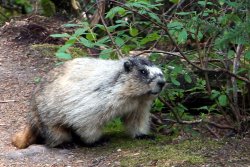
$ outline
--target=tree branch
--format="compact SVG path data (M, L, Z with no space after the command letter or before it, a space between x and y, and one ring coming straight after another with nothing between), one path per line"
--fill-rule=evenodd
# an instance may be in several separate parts
M106 3L105 0L97 0L96 2L97 8L97 12L95 12L92 18L90 25L93 26L97 24L98 24L99 20L100 22L100 17L104 15L105 13L105 7Z
M109 31L107 27L107 25L105 21L101 12L102 11L98 9L100 20L101 18L102 23L105 28L106 32L107 32L110 39L113 45L115 46L116 50L117 53L119 58L121 59L123 56L120 50L115 43L114 39L113 38L113 37ZM99 9L99 6L98 7Z

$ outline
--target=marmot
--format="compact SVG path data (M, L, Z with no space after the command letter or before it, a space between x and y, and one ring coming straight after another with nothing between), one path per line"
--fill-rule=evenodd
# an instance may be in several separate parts
M30 114L30 121L23 131L16 133L12 138L12 144L19 148L25 148L32 144L36 143L39 138L44 139L45 144L50 147L55 147L65 142L71 142L73 133L77 134L84 143L90 144L98 141L102 134L102 129L107 122L117 117L121 117L129 133L133 137L137 137L148 134L149 130L149 111L153 101L161 91L166 83L162 71L148 60L140 57L130 57L119 60L103 60L91 58L77 58L67 62L60 66L50 71L46 77L44 77L33 93L33 108Z

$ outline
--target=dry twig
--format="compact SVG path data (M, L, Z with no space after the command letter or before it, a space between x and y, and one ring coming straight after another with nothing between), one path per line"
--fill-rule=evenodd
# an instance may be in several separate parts
M3 100L5 101L0 101L0 103L7 103L12 102L16 102L16 100Z
M220 136L215 132L207 125L205 125L205 126L211 134L215 136L216 138L220 138Z

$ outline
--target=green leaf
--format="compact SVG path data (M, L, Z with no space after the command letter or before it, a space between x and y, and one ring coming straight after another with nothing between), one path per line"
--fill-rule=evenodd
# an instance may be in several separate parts
M177 78L173 77L170 77L172 83L177 86L180 86L180 82L175 79Z
M173 73L178 74L182 74L183 72L183 68L181 66L177 65L176 65L173 70Z
M174 13L177 15L184 16L192 14L196 14L196 12L194 11L190 12L182 12Z
M62 59L66 59L67 60L72 59L72 56L70 54L62 52L57 52L56 55L57 58Z
M227 96L225 95L220 95L218 98L219 104L224 107L227 106L228 101L227 100Z
M245 54L245 59L249 61L250 61L250 50L248 50Z
M134 37L138 35L138 29L130 27L129 31L130 35Z
M168 26L168 29L180 30L183 29L183 24L182 23L177 21L173 21L173 22L168 23L167 28Z
M149 11L150 9L154 9L159 10L158 6L162 6L164 4L158 3L152 4L149 2L147 1L149 0L139 0L141 1L131 2L126 3L126 6L131 8L135 7L136 8L145 10Z
M168 0L171 2L175 4L178 4L179 2L179 0Z
M122 38L118 37L115 38L115 42L120 48L123 44L124 46L124 40Z
M198 4L204 7L206 6L204 5L215 5L211 2L205 1L198 1Z
M163 107L164 109L164 104L157 98L154 103L154 109L157 111L162 111Z
M148 15L154 20L155 20L160 23L161 21L159 17L154 13L148 12Z
M113 19L113 18L117 12L120 16L121 15L125 14L126 10L124 8L117 6L113 8L108 11L105 18Z
M209 98L213 99L217 98L220 94L220 92L216 90L212 90L211 95L211 97Z
M96 39L96 34L94 33L88 33L87 35L86 33L86 38L91 41L95 41Z
M233 50L229 50L227 54L228 58L232 59L233 57L234 59L235 52Z
M87 29L85 28L80 28L76 30L73 36L77 37L82 35L85 34L85 33Z
M177 40L179 44L183 44L187 41L187 37L188 35L186 30L184 28L178 35L178 39Z
M189 76L186 72L186 74L184 74L184 78L186 82L191 83L192 81L191 76L190 78L190 74Z
M72 45L76 42L77 38L75 37L70 37L68 41L67 40L65 44L71 44Z
M80 39L80 43L89 48L93 48L94 47L94 43L93 43L89 40L86 39L82 37Z
M203 37L203 35L201 31L199 31L198 34L198 41L200 41Z
M152 33L148 35L140 41L140 44L143 45L149 42L151 42L157 40L159 37L160 39L160 37L157 32L153 32L155 33Z
M204 110L209 111L208 106L201 106L203 107L193 108L194 109L199 111L200 110ZM204 114L203 112L202 114Z
M128 24L128 21L122 20L116 20L115 23L120 24L124 24L124 25Z
M235 73L238 74L242 74L247 73L248 69L244 68L239 68L239 70Z
M148 8L148 4L150 3L145 2L145 4L143 4L140 2L129 2L131 3L126 3L126 6L130 8L134 8L133 7L140 9L144 9L145 12L145 10L149 11L151 9Z
M123 53L129 54L129 53L132 49L132 47L128 45L124 45L124 47L123 45L121 49Z
M114 51L111 49L104 49L106 50L102 50L99 55L99 58L104 59L109 59L111 55L111 53Z
M113 32L116 28L124 26L124 24L118 24L116 25L107 27L107 28L109 32Z
M96 24L95 27L100 28L100 29L105 31L105 27L104 26L100 24Z
M64 24L63 27L80 27L82 25L78 24Z
M195 36L196 32L196 29L190 29L191 35L193 39L196 39L196 34ZM201 31L199 31L197 35L198 41L200 41L203 37L203 35Z
M99 39L95 44L95 45L100 46L105 46L105 42L106 43L110 42L110 39L107 35L106 37Z
M57 52L60 53L64 52L71 46L73 45L71 44L67 44L63 45L63 46L59 48Z
M52 34L49 36L56 38L69 38L71 36L69 34L65 33L61 34Z

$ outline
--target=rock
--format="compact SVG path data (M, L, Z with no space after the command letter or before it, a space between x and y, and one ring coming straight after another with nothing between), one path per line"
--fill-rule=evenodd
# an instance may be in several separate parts
M44 146L40 145L31 145L31 146L25 149L17 150L8 152L5 154L3 154L3 156L9 159L18 159L22 158L29 157L39 154L44 154L45 152L49 152L49 149Z

